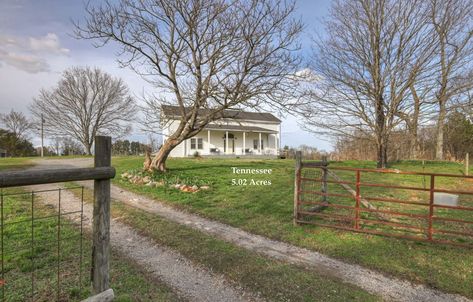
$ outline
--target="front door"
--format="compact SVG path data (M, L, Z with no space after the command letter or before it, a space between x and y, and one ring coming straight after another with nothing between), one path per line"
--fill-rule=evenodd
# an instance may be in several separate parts
M232 133L228 133L228 139L229 143L228 145L231 149L232 154L236 153L235 152L235 138L233 134ZM224 154L228 153L227 152L227 145L226 136L225 134L223 138L224 146Z

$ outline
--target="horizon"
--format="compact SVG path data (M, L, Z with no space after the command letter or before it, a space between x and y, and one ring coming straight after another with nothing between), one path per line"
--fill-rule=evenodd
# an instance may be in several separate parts
M144 95L157 92L152 86L130 69L120 68L117 63L116 48L110 45L100 48L95 48L89 40L78 40L72 37L73 21L82 22L85 13L84 4L80 1L72 3L54 0L47 0L40 3L30 0L19 0L0 3L0 77L2 81L0 92L0 113L7 113L11 110L19 111L30 117L28 106L39 93L40 89L49 89L55 86L64 70L73 66L84 66L97 67L113 76L121 78L127 85L133 97L140 103L140 98ZM324 33L320 25L320 19L327 13L331 0L311 1L296 1L297 8L295 18L301 18L305 26L304 32L300 38L302 56L305 61L311 52L310 37ZM320 150L330 151L334 148L329 138L305 131L298 123L297 117L288 114L282 115L275 112L264 110L272 113L282 120L281 129L281 146L298 147L303 144L315 147ZM146 143L148 134L139 130L139 125L134 123L132 133L125 138ZM34 146L40 145L40 136L35 134L32 140ZM46 137L46 145L51 144Z

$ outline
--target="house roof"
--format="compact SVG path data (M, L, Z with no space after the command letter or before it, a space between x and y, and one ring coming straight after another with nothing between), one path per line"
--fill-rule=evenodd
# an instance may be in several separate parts
M227 109L222 112L221 118L235 119L240 120L246 120L263 121L279 123L282 121L276 117L272 114L267 112L254 112L235 110L231 109ZM176 117L181 116L180 110L180 106L162 105L162 113L168 117ZM199 113L204 115L209 112L209 109L199 109Z
M253 132L270 133L275 134L278 132L273 130L260 127L247 126L235 125L220 125L212 124L205 127L204 130L213 130L230 131L249 132Z

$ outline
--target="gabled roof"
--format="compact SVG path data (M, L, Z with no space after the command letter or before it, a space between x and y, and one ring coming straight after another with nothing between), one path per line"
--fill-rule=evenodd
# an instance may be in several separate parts
M279 123L282 121L273 115L273 114L265 112L257 112L241 111L237 110L227 109L222 112L221 118L226 118L230 119L243 120L262 121ZM162 105L162 113L169 118L182 116L181 115L179 106ZM210 110L208 109L199 109L199 114L206 115Z

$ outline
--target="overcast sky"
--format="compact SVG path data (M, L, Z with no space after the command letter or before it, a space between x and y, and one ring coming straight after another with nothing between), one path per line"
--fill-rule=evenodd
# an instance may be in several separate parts
M119 68L116 59L117 50L110 46L99 48L94 48L89 40L77 40L71 36L73 28L72 20L79 21L83 19L85 14L83 1L69 0L0 0L0 113L5 113L13 109L29 115L28 106L41 88L52 88L60 77L63 70L71 66L96 66L107 72L122 78L128 85L132 93L139 96L144 92L150 92L154 89L131 70ZM320 19L327 14L330 4L330 0L299 0L297 4L298 8L297 14L301 17L306 26L306 31L302 37L303 53L307 56L310 52L310 35L321 32ZM282 145L297 146L304 144L314 146L320 149L330 150L332 145L321 137L305 132L299 126L295 117L282 117ZM131 138L146 141L145 136L136 128ZM34 143L39 143L35 138Z

